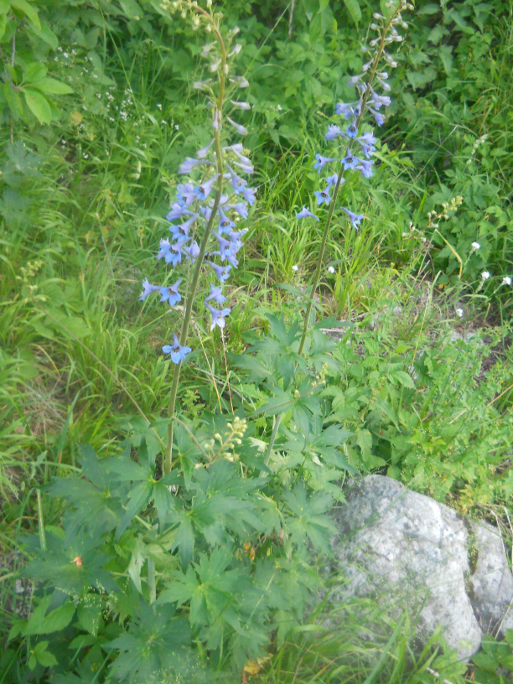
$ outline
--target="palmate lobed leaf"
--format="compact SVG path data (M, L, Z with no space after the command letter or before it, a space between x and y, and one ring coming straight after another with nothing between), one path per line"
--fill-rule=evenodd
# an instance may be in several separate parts
M211 627L218 621L226 623L236 630L240 629L237 609L242 591L248 585L247 569L239 564L233 569L228 569L234 562L234 557L230 550L217 548L210 554L200 554L199 561L190 565L185 573L178 571L174 573L173 580L162 593L157 603L177 602L178 607L190 601L190 621L192 626L197 629ZM210 634L210 638L217 642L217 637ZM218 626L213 630L217 634Z
M75 598L83 597L92 586L105 591L119 592L119 588L112 574L103 568L112 560L110 555L100 548L103 544L103 538L98 534L92 536L80 530L69 543L49 531L46 536L47 549L43 550L39 548L39 537L34 537L32 545L38 556L25 567L21 575L36 581L46 581L50 586L64 591ZM75 562L78 557L81 563Z
M326 514L333 504L333 498L329 493L321 492L308 496L305 485L301 482L292 490L286 491L283 497L287 507L290 512L286 517L286 530L290 533L292 541L298 548L302 548L308 538L317 550L329 552L329 538L335 534L337 529L332 520Z
M177 674L189 671L192 681L197 665L188 648L191 640L191 632L187 619L183 616L176 615L174 607L169 604L150 606L143 602L137 618L130 623L126 633L103 646L108 652L116 650L119 654L110 669L111 675L118 680L144 684L157 678L169 677L169 681L177 681Z

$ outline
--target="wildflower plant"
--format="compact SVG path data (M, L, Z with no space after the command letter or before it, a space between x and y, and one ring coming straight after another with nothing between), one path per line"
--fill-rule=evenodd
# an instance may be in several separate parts
M250 84L244 77L235 73L234 61L242 46L234 41L239 29L234 29L223 35L220 26L222 15L213 11L209 1L206 10L190 0L163 0L162 9L174 13L179 12L184 18L190 15L193 27L211 35L213 39L203 47L200 54L207 66L208 78L194 82L194 88L205 93L211 120L212 139L193 156L186 158L179 168L179 174L189 177L177 186L176 196L167 217L170 236L161 239L157 259L165 261L174 271L187 272L170 286L153 285L144 280L141 301L156 291L160 293L162 302L174 307L183 300L179 289L184 280L187 285L180 330L173 334L173 345L163 345L163 352L170 355L174 366L168 413L169 417L168 437L163 472L170 472L172 465L174 420L181 366L192 349L188 344L191 322L198 309L197 297L205 285L210 285L210 292L203 300L203 309L210 315L210 329L224 328L231 309L223 305L226 300L222 287L238 264L237 254L243 244L242 239L247 231L238 227L239 221L247 218L249 209L255 200L255 190L248 185L247 177L253 174L254 168L240 141L248 132L245 126L235 119L251 107L249 103L240 100L239 92Z
M406 0L388 0L385 6L389 14L374 13L370 29L376 34L362 50L368 58L361 73L350 78L348 83L356 88L357 99L349 103L337 103L334 113L341 118L341 123L329 125L325 138L339 147L336 156L325 157L318 152L314 167L319 172L327 170L324 189L315 192L317 209L327 208L321 244L310 293L299 350L299 354L303 353L315 291L319 282L328 235L340 190L345 182L345 173L360 174L367 179L373 176L373 155L377 138L372 131L363 131L366 119L370 116L378 127L382 126L386 119L386 108L392 103L389 94L392 88L389 82L390 72L398 65L391 51L393 43L401 43L403 39L397 28L407 28L401 13L414 7ZM357 231L365 216L341 205L342 211L347 215L352 227ZM320 222L319 217L304 206L297 215L298 219L311 218Z

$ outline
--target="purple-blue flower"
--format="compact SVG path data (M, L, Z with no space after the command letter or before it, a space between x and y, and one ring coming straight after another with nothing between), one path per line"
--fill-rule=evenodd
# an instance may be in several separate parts
M162 347L162 351L167 354L171 354L171 359L173 363L178 364L185 359L186 355L191 352L191 348L186 346L181 346L178 341L176 334L173 334L174 341L172 345L166 345Z
M209 164L213 164L213 162L204 160L200 160L188 157L187 157L185 161L180 165L178 172L181 174L187 174L191 172L195 168L200 165Z
M222 208L219 208L218 211L220 219L219 226L219 232L221 233L226 231L227 232L233 228L237 225L227 217Z
M207 155L208 152L210 148L214 142L213 138L204 148L202 148L197 152L196 157L200 159L204 159Z
M381 127L385 120L385 116L379 112L373 109L368 105L367 104L367 108L373 115L377 125Z
M358 130L357 126L356 125L356 117L345 130L345 134L350 138L355 138L357 134Z
M229 273L232 267L231 265L225 266L221 266L205 259L205 263L209 264L213 269L216 275L220 281L224 283L229 276Z
M194 223L199 216L198 214L193 214L188 220L181 224L175 225L170 225L169 230L177 241L183 241L184 237L188 237L189 232L190 228ZM182 235L180 234L180 230L184 234Z
M346 119L349 119L353 117L355 113L353 106L358 104L358 102L348 103L349 104L341 103L337 103L335 109L335 114L342 116Z
M314 165L314 168L318 170L319 174L322 168L323 169L325 165L332 162L339 161L339 159L335 158L331 158L325 157L321 155L319 153L315 155L317 160Z
M339 126L335 125L329 125L328 127L328 131L325 136L326 140L330 141L335 139L338 137L343 137L343 134Z
M220 310L215 309L211 306L209 304L205 304L206 307L210 312L212 316L211 325L211 330L213 330L216 326L222 329L225 327L225 317L230 314L231 309L227 308Z
M197 199L204 201L209 195L212 189L212 187L220 174L215 174L212 178L198 186L194 189L194 193Z
M189 207L195 200L196 198L194 191L194 187L192 183L188 183L184 184L179 184L177 187L177 191L176 196L179 204L181 204L185 208Z
M249 174L253 174L254 170L254 168L252 164L248 164L241 162L233 162L234 164L235 165L239 167L243 173Z
M327 190L331 187L336 185L338 181L338 175L339 174L335 173L325 178L325 180L327 184ZM341 186L345 182L345 178L342 177L340 183Z
M186 247L185 246L183 251L186 253L187 258L190 258L192 263L194 263L195 259L199 256L200 250L198 243L194 240L191 244L190 246Z
M314 192L314 194L317 198L317 205L319 206L323 204L324 202L327 206L331 200L331 198L327 190L321 190Z
M318 221L320 220L317 216L309 211L304 205L301 211L297 213L296 218L301 219L309 217L313 218Z
M358 164L360 160L352 155L348 150L348 152L342 162L345 170L352 169L354 169Z
M241 193L248 203L252 206L255 201L256 197L256 191L253 189L248 187L244 187Z
M166 263L170 263L174 266L181 262L182 252L183 247L186 241L181 241L177 243L172 245L168 240L160 240L160 250L157 256L157 259L165 258Z
M362 214L357 214L352 212L344 207L341 207L345 213L349 216L352 226L356 229L358 229L359 225L364 217L364 215Z
M245 127L239 124L238 124L230 118L226 117L227 121L231 124L240 135L247 135L248 131Z
M232 204L228 204L227 207L232 209L238 213L241 217L246 219L248 216L248 210L246 204L243 202L237 202L239 203Z
M232 230L225 232L228 238L232 243L235 242L237 243L237 247L239 250L242 246L242 242L239 240L248 232L247 229L243 229L239 231L234 231Z
M171 221L176 219L181 218L192 213L190 210L188 210L178 202L173 202L170 212L166 215L166 220Z
M161 302L168 301L170 306L172 307L181 300L181 296L178 292L178 288L182 281L182 279L178 279L174 284L168 287L160 287L161 298Z
M149 279L145 278L142 284L143 290L139 298L139 301L144 301L148 295L155 291L160 290L160 286L151 285L148 280Z
M230 165L226 164L230 177L230 181L233 188L236 194L240 194L244 188L247 184L247 181L238 176L234 170L232 169Z
M205 306L207 302L213 300L220 304L224 303L226 301L226 297L222 293L222 288L219 286L217 287L211 284L211 294L205 298L204 302Z
M391 99L389 96L377 94L375 91L372 91L372 102L376 110L379 110L383 106L388 107L391 103Z
M372 168L373 162L369 160L358 159L359 163L354 169L360 171L365 178L370 178L373 174Z
M370 158L373 153L375 149L374 144L375 146L376 139L372 132L367 132L361 136L357 137L356 139L361 146L363 152L366 158Z

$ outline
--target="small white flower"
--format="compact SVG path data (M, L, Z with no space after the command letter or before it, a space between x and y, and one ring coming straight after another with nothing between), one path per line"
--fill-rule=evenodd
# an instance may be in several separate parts
M456 311L456 313L459 318L463 317L464 313L464 310L460 308L457 308Z
M299 270L299 266L297 265L293 265L292 267L292 271L297 272Z
M481 274L481 278L484 280L488 280L491 276L490 272L486 271L485 271Z
M329 272L327 273L334 274L335 272L335 268L333 266L329 266L327 270Z
M403 232L402 235L403 239L405 237L407 237L411 234L407 232Z
M472 247L472 251L476 251L480 249L481 246L480 243L476 242L473 242L471 246Z
M512 284L512 278L508 276L507 276L503 278L502 283L503 284L509 286Z
M162 104L158 103L156 104L158 105L156 105L159 110L162 110Z

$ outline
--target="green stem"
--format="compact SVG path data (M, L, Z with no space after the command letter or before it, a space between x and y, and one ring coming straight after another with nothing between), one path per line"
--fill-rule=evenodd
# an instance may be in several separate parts
M200 245L200 250L197 258L187 299L180 337L180 345L186 345L192 314L194 299L198 286L202 268L213 224L216 217L222 194L223 184L223 169L221 143L220 136L222 111L225 87L225 79L226 51L222 37L210 15L200 8L195 8L210 19L220 45L222 62L220 71L219 92L217 103L217 117L218 126L214 133L215 146L218 178L216 195L208 223ZM169 421L167 433L167 443L165 452L163 469L164 475L170 472L172 468L174 430L174 419L176 408L176 402L181 366L181 362L174 366L168 413Z
M344 169L342 168L339 174L332 201L331 200L328 216L325 225L322 238L321 246L312 284L311 291L306 313L302 336L298 352L300 356L303 352L304 346L309 326L310 315L314 300L315 292L319 281L327 239L336 201L343 176Z

